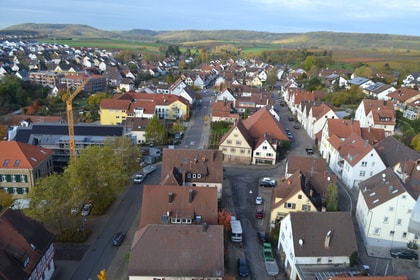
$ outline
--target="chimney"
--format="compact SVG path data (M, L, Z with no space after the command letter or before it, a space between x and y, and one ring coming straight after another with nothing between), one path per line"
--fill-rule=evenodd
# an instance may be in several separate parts
M329 248L332 235L332 231L330 231L332 230L328 231L325 237L324 246L325 248Z
M189 190L189 194L188 203L190 203L191 205L193 198L193 190L191 189Z
M207 230L207 223L202 223L202 232L206 232Z
M168 203L172 203L173 201L173 194L174 193L170 192L168 194Z

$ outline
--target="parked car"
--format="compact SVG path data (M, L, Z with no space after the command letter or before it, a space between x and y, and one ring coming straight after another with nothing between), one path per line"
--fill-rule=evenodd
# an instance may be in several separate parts
M141 174L143 173L139 173L135 175L134 179L134 183L139 184L143 182L145 178L145 175Z
M259 205L263 204L263 198L259 196L257 196L256 199L255 204Z
M288 136L291 135L293 135L291 131L289 130L291 129L285 128L285 130Z
M295 123L293 127L295 128L293 129L299 129L300 127L301 126L297 123Z
M244 278L247 277L248 277L249 273L248 265L246 260L247 259L243 257L238 259L238 272L239 276Z
M125 233L121 232L117 232L114 237L113 242L113 246L120 246L123 241L125 237Z
M394 248L390 250L390 255L395 258L400 259L404 259L417 260L418 258L418 254L413 250L405 248Z
M290 115L288 118L289 122L290 120L291 122L295 120L294 117Z
M263 219L264 215L264 212L262 207L257 207L256 209L256 213L255 215L257 219Z
M175 134L174 138L180 140L178 139L182 139L184 135L184 133L183 132L179 132Z
M293 135L288 135L288 137L291 143L292 141L292 143L295 142L295 139Z
M275 187L276 185L276 180L273 179L268 177L264 177L264 179L263 177L260 183L260 186L265 187Z
M312 155L313 153L313 149L308 147L304 149L307 151L305 152L309 155Z
M86 216L90 215L91 211L93 207L93 203L91 202L87 202L89 203L85 203L82 208L81 215L86 217Z
M269 242L267 233L263 231L258 231L260 232L257 232L258 239L260 242L262 244L266 242Z
M149 174L155 171L156 169L157 168L153 165L147 165L149 166L145 166L143 169L143 173L145 174Z

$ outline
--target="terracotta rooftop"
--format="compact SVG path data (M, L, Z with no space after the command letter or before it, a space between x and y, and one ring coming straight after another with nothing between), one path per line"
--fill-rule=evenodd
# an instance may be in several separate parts
M46 158L51 155L52 155L53 151L49 149L20 142L12 141L0 141L0 169L32 169L40 164Z
M222 225L208 225L204 227L201 225L155 225L151 224L144 227L136 232L132 245L128 272L130 276L142 276L180 277L193 278L198 276L208 278L218 278L222 279L224 275L224 233Z
M222 151L215 150L175 149L164 149L163 151L161 179L162 184L175 185L185 185L184 181L187 182L198 182L211 184L223 182L223 170L222 161L223 155ZM188 178L187 174L200 174L200 177L192 178Z
M207 187L192 187L144 185L141 215L139 229L149 224L166 224L169 222L163 219L162 215L166 215L168 219L179 217L192 219L192 224L197 223L196 216L201 216L203 222L213 225L217 224L218 220L217 205L218 207L217 194L217 188Z

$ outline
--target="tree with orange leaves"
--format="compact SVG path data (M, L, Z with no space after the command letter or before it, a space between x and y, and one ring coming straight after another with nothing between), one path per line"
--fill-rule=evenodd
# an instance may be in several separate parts
M229 231L230 229L230 223L232 215L228 210L224 209L222 209L222 210L218 212L218 223L219 225L223 225L225 231Z

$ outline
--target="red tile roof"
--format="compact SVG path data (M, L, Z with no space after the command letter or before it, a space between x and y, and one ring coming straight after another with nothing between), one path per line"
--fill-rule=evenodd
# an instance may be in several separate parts
M53 154L53 151L49 149L24 143L12 141L0 141L0 169L33 169L41 163L47 158Z

